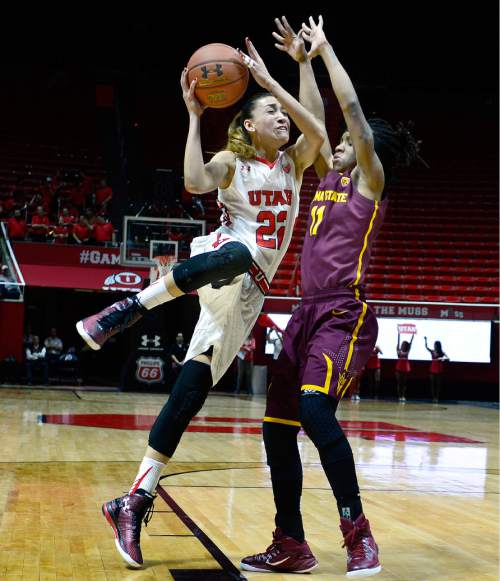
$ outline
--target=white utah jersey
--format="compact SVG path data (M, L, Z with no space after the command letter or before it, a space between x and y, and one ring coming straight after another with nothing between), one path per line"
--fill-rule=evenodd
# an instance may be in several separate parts
M222 211L221 225L216 232L229 235L245 244L249 250L254 260L266 276L270 283L288 247L299 208L299 187L296 179L294 162L288 154L280 150L276 161L272 164L260 158L246 159L236 158L236 166L232 181L228 189L218 189L218 204Z

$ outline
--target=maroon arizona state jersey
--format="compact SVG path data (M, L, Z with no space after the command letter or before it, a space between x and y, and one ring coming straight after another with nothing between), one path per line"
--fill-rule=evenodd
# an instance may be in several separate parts
M373 242L377 235L384 217L388 200L372 201L360 194L354 186L349 172L341 174L331 170L321 181L311 203L301 260L302 296L311 296L329 289L350 288L356 290L363 285L364 277L369 261Z

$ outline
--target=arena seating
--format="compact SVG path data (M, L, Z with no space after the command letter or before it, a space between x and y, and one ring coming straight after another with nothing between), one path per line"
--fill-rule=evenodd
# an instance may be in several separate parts
M57 146L29 143L22 141L16 141L7 138L0 140L0 199L5 199L9 189L18 178L22 178L24 190L29 193L37 190L46 177L56 175L59 171L80 169L97 180L104 177L104 170L101 158L91 154L85 150L67 148L63 149Z

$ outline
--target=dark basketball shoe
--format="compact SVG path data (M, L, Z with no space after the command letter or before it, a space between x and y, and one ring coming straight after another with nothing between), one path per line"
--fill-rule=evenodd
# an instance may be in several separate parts
M91 348L98 351L102 346L110 337L132 325L148 311L139 303L138 297L134 296L115 303L96 314L79 321L76 325L77 330L80 335Z
M114 531L116 548L122 557L131 567L138 568L142 566L143 560L140 545L140 533L142 520L147 525L152 516L154 497L145 492L142 493L128 494L124 496L113 500L102 505L102 510L103 514Z
M343 547L347 547L347 577L370 576L378 573L382 570L378 557L378 547L372 535L368 521L362 513L354 522L345 518L341 518L340 528L344 537L344 542Z
M267 548L265 552L246 557L241 561L240 565L243 570L258 572L270 572L268 571L295 573L306 573L316 568L318 564L309 547L307 542L300 543L289 536L284 535L283 531L278 527L273 534L273 543Z

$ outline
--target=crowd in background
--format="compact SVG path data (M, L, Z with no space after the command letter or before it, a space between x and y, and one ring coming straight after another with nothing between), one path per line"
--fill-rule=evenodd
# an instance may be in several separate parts
M79 358L75 346L65 347L63 341L58 335L56 328L51 328L48 335L42 342L38 335L32 333L30 325L28 326L24 337L23 347L24 355L23 361L20 365L13 355L6 357L0 364L0 382L24 383L30 385L42 383L47 386L51 383L59 383L64 375L78 383L82 383Z
M116 242L116 232L109 218L110 209L113 197L113 190L104 179L96 179L82 171L72 170L58 172L33 187L32 181L18 176L7 187L0 196L0 221L6 222L9 239L60 244L75 244L108 245ZM143 216L198 220L205 219L205 209L200 196L194 196L182 188L175 187L166 192L152 192L140 213ZM171 239L176 240L182 239L182 233L177 233L174 227Z
M6 222L9 236L12 240L30 240L36 242L51 242L57 244L91 244L104 245L114 241L114 229L108 216L113 195L112 189L104 179L96 180L82 171L60 171L34 186L25 178L17 177L7 187L0 200L0 220Z

